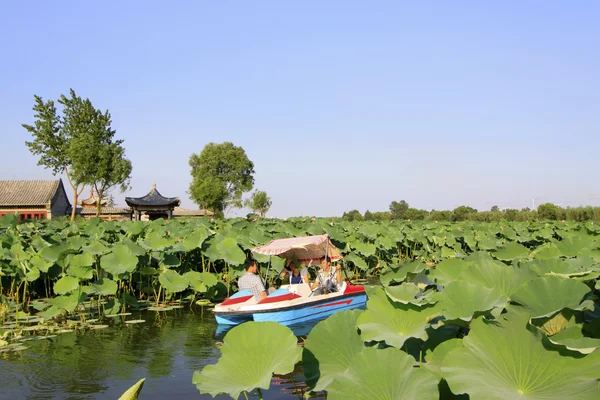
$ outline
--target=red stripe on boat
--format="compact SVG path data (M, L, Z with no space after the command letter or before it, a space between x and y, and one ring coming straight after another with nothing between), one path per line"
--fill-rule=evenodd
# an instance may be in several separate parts
M364 292L364 286L360 285L353 285L347 284L345 290L344 289L344 294L348 294L359 293Z
M236 304L244 302L252 298L253 296L254 295L250 295L248 296L242 296L234 298L229 298L225 300L221 303L222 306Z
M290 294L285 294L277 296L269 297L266 298L258 302L258 304L274 303L275 302L286 301L296 299L302 297L294 293L288 293Z
M351 299L347 299L349 300L346 300L330 303L325 304L312 307L313 308L320 308L333 306L337 305L346 304L348 305L352 303L353 300Z

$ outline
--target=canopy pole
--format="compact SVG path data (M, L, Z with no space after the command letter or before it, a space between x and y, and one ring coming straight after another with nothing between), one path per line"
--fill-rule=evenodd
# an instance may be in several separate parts
M265 276L264 286L266 291L268 288L268 275L271 264L271 258L272 256L270 254L269 259L267 269Z

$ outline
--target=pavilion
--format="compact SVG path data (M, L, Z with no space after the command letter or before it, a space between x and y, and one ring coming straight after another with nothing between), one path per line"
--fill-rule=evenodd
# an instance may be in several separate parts
M163 197L156 189L156 185L153 184L152 189L149 193L142 197L126 197L125 200L128 205L132 208L134 220L153 220L161 218L165 218L169 219L173 218L173 210L180 205L180 201L179 197Z

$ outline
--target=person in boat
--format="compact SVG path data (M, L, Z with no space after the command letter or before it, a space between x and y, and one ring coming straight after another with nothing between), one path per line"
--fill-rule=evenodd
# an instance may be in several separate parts
M342 277L341 268L331 266L331 260L329 256L321 258L321 268L318 273L316 281L311 285L311 289L317 291L317 294L324 294L334 292L338 290L338 286L342 281Z
M258 274L259 268L257 262L252 258L248 258L245 264L246 272L240 278L238 282L238 286L239 290L248 290L252 292L256 300L259 301L267 297L267 292L259 275Z
M295 260L291 259L288 259L284 270L282 273L282 277L289 276L289 283L294 284L305 283L310 284L309 276L308 271L306 267L302 268L302 270L299 270Z

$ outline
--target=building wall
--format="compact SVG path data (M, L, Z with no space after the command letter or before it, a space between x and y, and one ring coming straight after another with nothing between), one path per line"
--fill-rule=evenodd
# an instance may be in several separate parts
M11 208L0 208L0 217L7 214L19 214L19 221L25 220L38 219L48 219L47 210L44 208L37 207L33 207L25 208L27 207Z
M61 216L67 215L70 207L70 203L63 188L62 183L58 188L58 189L51 202L50 209L50 213L49 218L55 218Z

